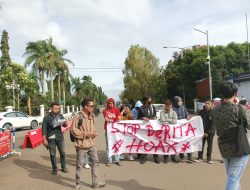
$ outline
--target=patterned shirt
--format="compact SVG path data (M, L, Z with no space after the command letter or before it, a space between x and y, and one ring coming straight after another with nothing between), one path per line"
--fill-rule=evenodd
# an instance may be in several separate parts
M241 106L242 105L237 105L230 102L223 102L220 106L216 107L213 112L213 124L215 128L216 132L218 136L218 143L220 151L221 154L223 158L228 158L238 156L238 145L237 141L238 133L238 128L240 124L239 106ZM250 129L250 112L246 108L242 106L242 115L244 126L249 129Z

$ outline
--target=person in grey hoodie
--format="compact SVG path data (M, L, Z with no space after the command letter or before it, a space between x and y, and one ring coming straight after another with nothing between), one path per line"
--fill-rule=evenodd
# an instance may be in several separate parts
M138 100L135 105L135 106L132 110L132 115L134 120L138 119L137 118L139 108L143 105L140 100Z
M185 106L183 106L182 98L178 96L175 96L174 99L173 103L174 109L174 110L176 113L178 117L178 120L183 119L188 119L190 118L188 114L187 110ZM187 153L187 158L188 156L187 161L188 163L192 163L195 161L192 158L192 153ZM180 160L180 162L183 162L184 160L184 154L182 153L179 154Z

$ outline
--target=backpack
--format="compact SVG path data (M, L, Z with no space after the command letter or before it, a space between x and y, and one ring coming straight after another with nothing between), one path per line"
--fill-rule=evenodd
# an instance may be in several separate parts
M81 126L83 121L83 113L81 112L78 113L79 117L78 128L79 130ZM70 130L70 138L71 142L75 142L76 138L76 137L73 136Z

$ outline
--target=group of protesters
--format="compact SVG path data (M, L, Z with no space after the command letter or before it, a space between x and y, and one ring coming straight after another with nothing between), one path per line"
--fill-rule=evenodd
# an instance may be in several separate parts
M106 141L107 161L106 165L111 167L112 159L108 154L107 127L107 122L113 121L124 120L142 120L146 121L159 119L162 124L176 124L177 120L184 119L188 120L192 117L190 117L186 108L183 104L181 96L175 96L172 102L169 98L165 102L165 109L160 111L160 118L156 118L156 108L152 104L152 97L149 95L144 95L141 101L139 99L136 103L133 109L130 112L130 107L127 103L121 106L120 110L115 107L115 102L113 98L109 98L107 102L107 107L103 110L103 115L105 119L105 125L104 125ZM203 153L204 145L206 141L208 142L207 157L207 162L212 165L212 158L211 158L213 142L213 138L215 133L212 123L212 100L206 100L204 109L203 109L200 114L203 119L205 134L204 132L202 151L198 152L198 157L196 160L192 158L192 153L187 153L187 162L189 163L200 162L203 158ZM170 161L168 155L163 155L164 163L171 161L175 163L184 162L184 154L180 153L179 155L171 155ZM137 158L141 164L145 163L147 159L147 154L137 154ZM124 155L114 155L114 163L120 166L121 164L120 160L124 159ZM153 158L155 163L159 164L160 160L159 155L153 153ZM134 160L133 156L129 153L128 160Z
M207 163L212 164L212 155L213 139L216 131L218 138L219 149L226 167L227 179L226 189L239 189L239 183L241 176L248 161L248 156L249 152L238 153L236 134L235 130L227 130L230 129L238 129L240 122L244 123L245 128L250 129L250 114L248 110L242 106L238 106L236 101L237 91L237 87L232 83L223 83L221 86L221 93L223 97L223 101L216 102L216 107L214 108L212 100L206 100L203 110L198 114L202 117L204 130L204 134L202 142L202 150L198 152L198 158L193 160L192 153L187 153L187 162L192 163L197 162L201 162L203 159L204 146L207 141ZM76 184L75 189L81 189L80 172L86 161L85 155L87 154L91 163L92 185L93 189L103 187L107 184L98 180L97 173L98 159L97 152L95 148L95 139L97 135L95 117L93 111L94 105L94 101L90 99L84 99L82 102L82 111L75 116L72 123L71 132L76 150ZM105 120L104 126L106 143L107 159L106 165L110 167L112 163L121 166L121 160L124 159L124 155L114 155L114 162L108 151L108 135L113 135L107 133L108 122L114 122L120 120L143 120L147 122L150 120L156 120L156 109L152 104L152 97L149 95L144 95L142 99L137 101L132 110L128 104L124 104L119 110L116 106L114 98L108 98L106 107L103 111L103 115ZM56 125L54 121L57 119L63 119L63 115L59 114L60 106L57 102L51 103L51 112L44 118L42 127L43 135L43 144L49 150L52 167L52 174L56 175L58 171L56 161L56 146L60 154L61 171L65 173L69 172L66 167L63 135L60 129L60 125ZM165 109L161 111L159 120L163 124L176 124L179 119L190 119L188 112L182 101L181 97L175 96L173 100L167 99L165 102ZM170 160L168 155L163 155L164 163L171 161L175 163L184 162L184 154L180 153L179 155L175 154L170 156ZM143 164L147 161L147 154L137 154L136 158ZM159 155L153 154L154 163L160 164ZM132 154L128 154L128 160L135 160Z

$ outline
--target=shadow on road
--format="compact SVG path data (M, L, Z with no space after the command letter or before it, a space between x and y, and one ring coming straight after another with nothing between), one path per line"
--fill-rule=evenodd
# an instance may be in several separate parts
M109 185L111 185L119 187L125 190L129 189L136 190L164 190L162 189L161 189L153 187L148 187L140 184L135 180L133 179L131 179L127 181L123 181L109 180L107 181Z
M14 160L14 163L18 166L26 170L27 170L29 177L33 179L39 179L52 182L65 187L65 186L68 187L73 188L75 183L75 181L73 178L65 177L59 174L60 170L56 176L51 175L50 173L48 174L51 168L40 164L40 163L30 160ZM86 186L90 186L91 185L83 182L81 183Z

